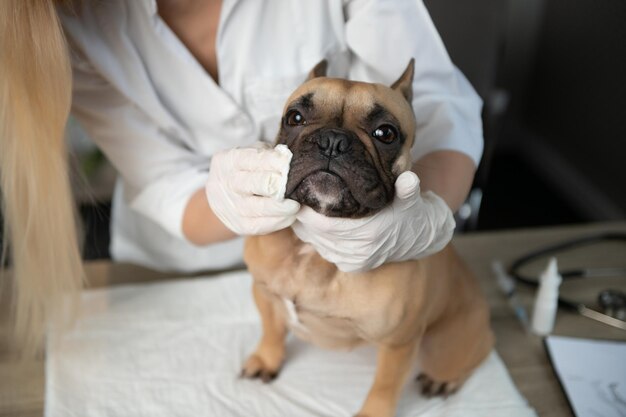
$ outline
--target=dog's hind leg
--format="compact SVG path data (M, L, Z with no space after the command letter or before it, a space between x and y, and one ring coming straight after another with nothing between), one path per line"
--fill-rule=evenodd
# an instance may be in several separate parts
M277 306L263 288L260 287L258 283L253 283L253 295L262 320L262 338L256 350L247 360L244 364L241 375L248 378L259 378L264 382L268 382L276 378L283 362L285 353L285 340L287 329L284 316L277 310Z
M428 329L423 339L419 354L419 361L422 373L418 378L422 392L425 396L442 395L449 395L458 389L477 366L485 359L492 349L494 340L489 324L489 311L485 302L475 303L471 311L463 310Z
M377 369L373 385L370 390L363 406L356 417L391 417L395 415L397 402L410 370L418 348L419 337L407 343L397 346L389 346L383 345L379 346L377 357Z

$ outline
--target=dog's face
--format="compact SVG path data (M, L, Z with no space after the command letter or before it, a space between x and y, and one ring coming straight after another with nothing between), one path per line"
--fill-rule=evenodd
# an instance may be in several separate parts
M308 80L295 91L288 100L284 111L277 143L286 144L293 154L287 184L286 197L297 201L327 216L356 218L369 215L381 209L393 200L395 178L411 166L410 151L415 135L415 119L410 103L412 95L413 62L412 60L403 75L390 87L378 84L363 83L324 77L326 62L322 61L310 74Z

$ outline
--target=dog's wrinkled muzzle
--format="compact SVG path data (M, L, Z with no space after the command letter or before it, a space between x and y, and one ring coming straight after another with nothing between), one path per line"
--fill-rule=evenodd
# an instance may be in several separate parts
M300 139L299 143L291 148L294 155L292 159L286 192L286 196L308 206L321 213L331 217L363 217L384 207L393 197L393 192L389 192L390 187L386 187L375 165L372 157L365 146L353 132L338 128L322 128Z

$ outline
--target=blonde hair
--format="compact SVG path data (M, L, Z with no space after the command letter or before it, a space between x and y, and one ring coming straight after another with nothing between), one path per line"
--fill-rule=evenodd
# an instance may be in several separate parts
M40 348L47 325L59 322L60 307L70 305L67 300L74 300L84 277L77 239L74 207L68 176L67 154L64 133L71 102L71 72L68 50L57 15L55 2L51 0L1 0L0 6L0 185L4 218L4 241L12 264L15 335L23 354L33 354Z

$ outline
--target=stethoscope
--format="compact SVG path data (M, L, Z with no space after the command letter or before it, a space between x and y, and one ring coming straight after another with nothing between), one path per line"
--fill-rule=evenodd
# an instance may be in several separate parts
M577 312L586 317L626 331L626 295L623 291L612 289L607 289L600 292L597 297L598 303L602 311L595 310L580 302L559 296L558 302L560 307ZM536 288L539 284L536 278L525 276L519 273L520 268L531 261L569 249L605 241L621 241L626 243L626 233L620 233L608 232L567 241L536 250L515 260L509 268L508 274L519 283ZM626 268L581 268L579 269L562 270L558 272L564 280L585 278L626 276Z

